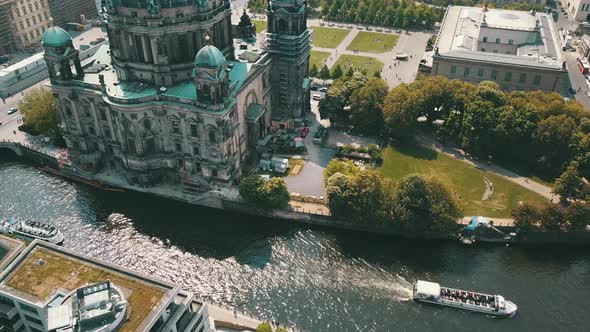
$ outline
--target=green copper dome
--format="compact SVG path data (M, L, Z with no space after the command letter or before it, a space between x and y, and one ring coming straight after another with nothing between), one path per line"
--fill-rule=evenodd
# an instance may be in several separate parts
M55 47L59 47L70 43L72 39L68 32L61 28L56 26L52 26L44 32L42 41L44 46Z
M200 49L195 58L194 64L197 66L206 67L217 67L223 65L226 61L226 60L221 51L216 47L212 45L207 45Z

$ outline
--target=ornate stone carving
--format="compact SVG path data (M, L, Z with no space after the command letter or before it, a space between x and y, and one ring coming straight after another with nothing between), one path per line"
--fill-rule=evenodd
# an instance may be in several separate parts
M148 0L147 6L147 10L150 14L154 14L159 15L160 13L160 7L161 9L160 1L158 0Z

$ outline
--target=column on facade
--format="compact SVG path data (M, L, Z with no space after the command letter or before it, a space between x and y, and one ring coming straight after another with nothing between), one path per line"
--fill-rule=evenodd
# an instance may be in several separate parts
M142 35L141 38L142 44L141 46L143 53L145 61L145 63L151 63L152 61L151 57L150 56L150 52L148 51L148 47L151 47L151 45L148 45L148 38L150 37Z
M71 100L67 99L70 104L70 108L71 108L74 119L77 129L78 133L82 134L84 133L79 116L78 112L78 108L75 102Z
M93 100L89 100L90 108L90 112L93 119L94 127L95 127L95 131L98 135L99 132L101 135L98 137L102 138L102 132L100 129L100 126L97 114L97 111L94 102L91 101Z
M150 41L150 46L152 50L153 62L154 64L158 64L159 63L158 44L157 46L158 41L158 37L152 37L150 38L148 37Z
M195 40L193 40L193 33L191 32L186 32L186 35L188 43L188 48L186 51L188 54L188 58L190 59L196 55L195 48Z
M111 115L110 108L107 107L105 111L109 128L110 134L111 132L111 137L107 138L110 140L119 141L119 136L117 131L115 128L112 116Z
M128 34L126 35L128 42L126 43L126 47L128 51L128 55L127 59L133 61L137 60L136 51L134 45L133 35L132 34Z

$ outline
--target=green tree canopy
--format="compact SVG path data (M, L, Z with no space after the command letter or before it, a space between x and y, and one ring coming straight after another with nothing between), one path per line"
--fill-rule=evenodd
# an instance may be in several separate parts
M567 209L567 217L569 224L568 229L572 231L585 231L586 227L590 222L590 206L585 202L573 202Z
M319 78L325 80L330 79L330 72L327 66L324 64L321 68L319 74Z
M388 93L389 88L386 82L378 78L370 78L362 88L356 90L352 93L350 106L351 106L350 122L355 128L355 130L366 134L376 134L380 132L383 126L384 121L382 108L384 100Z
M555 194L560 195L560 199L562 203L566 203L570 200L578 198L578 188L582 185L582 181L579 175L577 168L577 163L572 163L562 174L555 182L555 185L552 191Z
M25 125L30 127L35 131L47 135L55 135L59 134L57 105L54 97L51 91L46 88L35 88L27 92L20 101L18 107L25 117Z
M411 174L399 180L393 198L393 214L394 218L408 234L416 236L440 234L448 234L454 232L457 228L456 221L463 216L461 209L457 201L446 187L437 178L429 178L416 174Z
M543 208L540 213L540 221L542 226L544 230L553 231L557 231L562 229L562 227L565 223L566 216L565 211L560 205L548 203Z
M312 77L317 77L319 73L318 70L317 66L318 65L314 64L313 65L309 72L309 76Z
M256 328L256 332L273 332L272 326L267 322L261 322Z
M286 184L282 178L275 177L266 181L257 175L247 176L242 178L239 185L239 192L241 197L245 200L261 206L273 208L281 208L287 206L290 199L289 193L287 189Z
M338 63L333 69L331 75L332 79L337 79L342 77L343 75L343 71L340 65Z
M354 174L346 176L340 173L336 173L327 180L326 193L328 201L328 205L333 216L344 220L357 222L380 223L384 219L385 205L386 200L381 178L375 171L369 170L364 170Z
M540 218L540 212L538 208L527 203L523 203L516 206L512 211L512 216L514 220L515 226L523 230L531 230L536 228L536 225Z

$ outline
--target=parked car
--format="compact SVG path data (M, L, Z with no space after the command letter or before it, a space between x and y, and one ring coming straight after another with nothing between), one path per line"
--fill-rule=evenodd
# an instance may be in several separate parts
M577 92L575 88L571 87L568 89L571 94L576 94L576 92Z
M312 99L318 101L322 99L321 95L317 94L314 94L312 97Z
M47 137L43 137L41 140L41 142L46 143L50 143L50 139Z
M328 91L328 88L326 87L322 87L317 90L320 92L324 92L324 93Z
M318 91L318 86L316 85L312 85L310 89L312 91Z
M13 107L11 108L7 111L7 115L8 113L9 115L17 112L18 110L17 108Z

